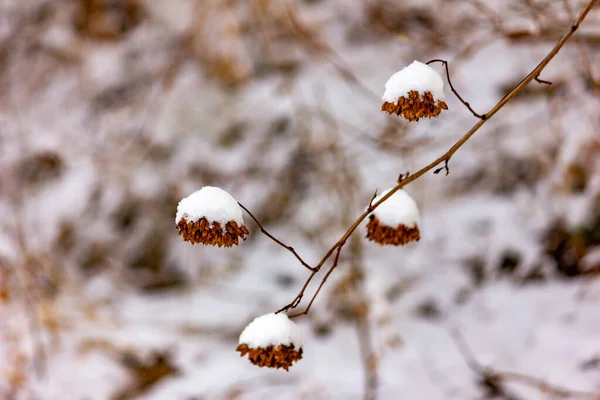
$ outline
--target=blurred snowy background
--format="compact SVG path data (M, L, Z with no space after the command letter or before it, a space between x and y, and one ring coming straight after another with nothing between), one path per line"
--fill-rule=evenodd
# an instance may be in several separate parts
M533 376L549 383L584 392L600 392L600 193L600 10L596 6L575 36L540 77L553 85L533 83L490 121L451 159L449 176L429 174L406 188L420 203L423 221L421 242L401 248L383 248L364 239L364 230L357 232L343 250L340 264L307 316L297 319L306 335L303 359L288 372L257 369L235 352L238 334L253 317L278 309L293 299L308 273L290 254L260 234L247 216L250 239L233 250L191 246L179 238L173 221L178 200L204 185L222 186L250 209L268 229L314 265L366 206L374 191L392 186L400 173L417 170L441 154L477 121L447 90L449 110L436 119L411 124L380 112L382 87L390 74L416 59L447 58L455 87L480 114L487 111L544 57L586 2L569 0L0 0L0 399L114 400L287 399L557 399L544 386L487 380L468 367L466 345L482 365Z

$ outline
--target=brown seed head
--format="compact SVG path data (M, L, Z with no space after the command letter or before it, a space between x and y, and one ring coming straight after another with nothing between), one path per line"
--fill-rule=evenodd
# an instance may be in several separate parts
M441 112L441 110L447 110L448 108L446 102L439 100L435 100L432 94L427 90L422 97L417 91L410 91L407 97L399 97L396 103L384 102L382 106L382 110L391 114L401 115L409 121L417 121L421 118L428 118L437 117Z
M401 224L394 228L381 223L375 215L369 215L370 220L367 225L367 233L366 237L370 240L378 243L382 245L403 245L413 241L420 241L420 232L416 224L411 227Z
M245 236L249 234L248 229L243 225L239 226L235 221L229 221L226 225L224 230L219 223L214 221L211 225L205 218L192 222L188 222L182 217L177 225L179 233L185 241L195 244L199 243L207 245L230 247L239 243L239 239L245 240Z
M288 371L293 363L301 359L303 351L301 347L296 351L294 344L288 346L284 345L275 346L271 345L266 348L250 348L245 344L240 344L236 349L236 351L240 352L240 356L243 357L247 354L250 361L255 365L262 367L273 368L277 369L282 368Z

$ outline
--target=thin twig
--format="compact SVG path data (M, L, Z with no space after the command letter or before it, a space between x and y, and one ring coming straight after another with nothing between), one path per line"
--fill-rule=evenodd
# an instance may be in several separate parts
M299 260L301 264L312 272L316 272L315 268L312 267L305 262L295 250L294 248L284 243L272 235L267 231L266 231L262 225L257 219L245 206L238 202L239 206L245 211L246 211L259 227L262 233L264 234L272 240L289 251Z
M288 310L296 308L300 303L308 286L318 271L319 270L314 270L304 283L300 291L296 296L293 301L281 308L275 312L276 314L282 312L287 312Z
M279 310L278 312L285 311L295 308L299 305L307 286L324 264L332 255L336 250L341 251L341 248L366 217L381 204L384 202L405 186L416 180L443 162L448 163L453 155L492 117L510 101L515 97L532 81L539 76L544 69L576 31L589 12L596 4L599 0L591 0L581 12L576 20L540 63L487 113L483 115L485 119L481 119L448 150L436 159L415 173L405 178L370 207L362 213L348 229L344 235L329 249L318 264L313 270L299 293L293 301ZM307 314L307 310L301 314Z
M444 161L444 166L436 169L435 171L434 169L434 174L438 174L443 170L447 171L446 172L446 177L449 173L449 159L448 159Z
M587 399L592 399L596 400L600 398L600 394L596 393L574 390L550 383L543 379L528 375L509 371L501 371L482 365L476 358L473 351L468 345L464 337L457 328L452 328L449 333L461 355L468 367L482 379L482 381L495 386L499 390L504 391L502 384L510 381L532 387L539 390L544 393L559 397L563 397Z
M397 183L400 183L404 181L410 174L408 170L406 173L400 173L398 179L397 178Z
M552 82L540 79L539 77L535 77L534 80L539 83L541 84L552 85Z
M378 192L378 190L376 189L369 203L368 210L372 210L373 208L372 209L373 202L377 196ZM402 176L401 174L400 177Z
M592 64L583 44L579 37L576 37L573 39L578 50L584 71L589 81L596 90L600 92L600 80L595 79L593 71ZM573 19L573 12L570 5L568 0L563 0L563 4L565 9L568 14L569 18Z
M428 65L432 63L438 62L442 64L445 68L446 76L451 90L463 105L465 105L474 116L482 120L486 120L486 114L481 115L475 112L472 108L469 103L464 100L455 89L451 81L449 70L448 62L446 60L438 59L434 59L425 63Z
M333 262L330 268L322 280L317 289L306 308L303 312L292 315L290 315L290 318L296 317L307 314L320 291L326 282L333 271L338 266L340 254L344 243L342 243L337 247L337 251Z

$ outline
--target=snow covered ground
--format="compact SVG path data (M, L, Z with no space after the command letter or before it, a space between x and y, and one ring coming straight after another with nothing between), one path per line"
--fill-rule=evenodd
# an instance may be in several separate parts
M293 247L313 266L365 208L374 193L394 185L400 173L414 172L440 155L478 121L444 86L448 108L436 119L408 123L380 111L383 86L391 74L416 59L448 58L454 86L478 113L486 112L543 58L586 2L500 1L249 1L128 0L124 2L80 1L0 1L0 267L0 399L80 400L153 399L371 399L374 387L379 399L524 399L559 398L547 388L506 379L498 393L469 367L467 346L479 362L496 370L525 374L591 399L600 391L600 286L591 272L600 269L600 95L599 8L593 9L574 41L561 51L540 77L554 85L533 84L489 121L451 160L449 175L429 173L406 188L419 204L421 241L399 248L366 242L363 225L341 253L340 263L307 315L294 319L303 330L303 358L288 371L259 369L235 352L241 330L256 317L276 310L291 302L310 273L293 256L262 234L245 214L250 239L229 250L183 243L173 222L179 200L205 185L221 186L252 211L271 233ZM301 309L317 287L323 271L309 287ZM379 378L365 391L369 367ZM366 339L373 356L369 361L362 351Z

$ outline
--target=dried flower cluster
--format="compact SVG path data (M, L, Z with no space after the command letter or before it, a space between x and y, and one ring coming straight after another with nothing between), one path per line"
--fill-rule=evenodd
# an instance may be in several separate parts
M433 68L426 64L415 60L414 62L395 73L389 78L385 85L385 90L382 98L383 102L381 110L393 114L402 116L409 121L417 121L421 118L428 118L437 117L441 112L441 110L447 110L448 108L445 102L444 83L442 78Z
M408 97L400 96L396 102L397 103L387 102L383 102L381 110L383 111L400 116L402 116L409 121L417 121L421 118L429 118L436 117L444 110L448 109L447 105L444 101L435 99L432 94L428 90L422 96L415 90L409 92Z
M268 234L252 214L229 194L221 189L212 187L205 187L182 200L179 204L175 220L180 234L186 241L228 247L238 243L240 236L243 240L249 232L243 224L241 207L248 212L266 235L293 253L312 273L295 299L289 304L276 313L265 314L254 319L242 332L236 349L242 357L247 356L252 364L263 367L288 370L294 363L302 358L303 350L301 342L302 336L298 326L290 320L285 311L297 307L308 285L325 261L337 250L334 262L304 312L294 316L307 314L321 287L337 264L342 246L367 215L369 220L366 226L368 239L382 245L401 245L420 240L420 214L417 204L403 188L407 181L401 176L397 185L378 196L374 195L367 209L325 256L315 269L307 265L293 249ZM412 175L413 180L445 161L446 171L449 158L475 133L479 127L522 90L524 86L534 79L543 82L538 79L540 72L575 31L597 0L591 0L587 7L583 10L575 23L540 64L495 106L487 114L477 115L452 87L446 61L432 60L426 64L416 61L392 75L385 84L382 111L404 117L409 121L435 117L448 108L444 98L443 78L427 64L441 61L446 67L446 74L452 90L458 98L481 122L476 125L441 157ZM225 231L220 227L225 224Z
M378 243L382 245L404 245L410 242L420 240L420 232L417 225L410 227L403 224L400 224L396 227L387 226L381 223L375 215L369 215L370 220L367 225L367 233L366 237L370 240Z
M420 240L420 231L418 227L420 223L420 215L417 203L405 190L401 189L396 191L383 203L378 206L369 216L369 221L366 226L368 239L382 245L404 245L410 242ZM375 202L387 195L393 188L386 190L380 195L372 200Z
M243 225L239 226L235 221L228 221L224 230L219 222L209 223L206 218L202 218L198 221L187 222L185 218L181 218L177 226L179 233L185 241L195 244L199 244L211 245L221 247L231 247L238 244L240 238L245 241L245 236L249 234L248 229Z
M239 239L245 240L245 236L249 234L248 229L244 226L241 207L237 201L227 192L217 187L206 186L179 201L175 220L178 231L185 241L195 244L199 243L209 245L223 247L231 247L239 244Z
M236 349L243 358L247 354L250 361L255 365L262 367L274 368L277 369L282 368L288 371L293 363L301 359L303 351L301 347L296 351L294 344L287 346L282 344L276 347L272 345L270 345L265 348L251 348L246 344L240 344Z
M247 355L252 364L263 367L289 370L293 363L301 359L303 351L302 346L302 336L299 327L284 313L269 313L256 318L241 332L239 340L239 345L236 349L243 357Z

